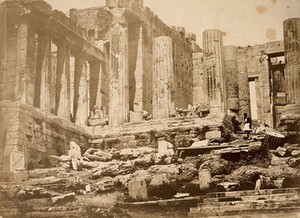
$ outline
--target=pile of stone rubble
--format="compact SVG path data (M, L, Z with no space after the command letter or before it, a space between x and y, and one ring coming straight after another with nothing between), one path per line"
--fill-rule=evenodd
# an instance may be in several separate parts
M75 142L71 142L68 155L47 157L52 168L29 170L25 181L17 183L6 183L0 185L0 202L17 202L22 205L19 209L0 206L0 215L4 214L8 215L21 213L20 209L34 200L39 200L40 210L47 214L54 213L55 209L62 205L66 208L72 208L68 213L73 214L77 209L83 213L88 210L106 212L101 206L93 208L87 207L95 204L87 204L85 196L92 198L101 198L105 195L119 195L109 207L114 208L115 203L158 201L164 199L177 199L195 196L204 196L208 193L217 192L225 192L247 190L256 190L290 188L298 187L300 179L300 146L296 144L290 144L286 143L273 150L266 149L263 142L256 139L262 139L258 136L253 140L244 140L240 137L231 142L216 142L219 140L211 140L207 142L194 142L193 148L200 144L208 147L213 145L213 149L195 156L180 157L172 144L166 141L159 141L156 148L147 147L125 148L118 150L111 149L106 151L94 148L90 148L83 153ZM32 210L27 208L29 213L34 217ZM121 209L120 214L126 214ZM50 210L45 212L46 208Z

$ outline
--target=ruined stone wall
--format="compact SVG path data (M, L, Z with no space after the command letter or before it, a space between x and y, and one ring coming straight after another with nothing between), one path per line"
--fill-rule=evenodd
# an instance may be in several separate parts
M247 64L248 78L256 80L256 93L257 95L256 99L256 103L258 108L258 121L262 123L266 123L267 125L272 126L271 111L271 106L270 91L271 93L269 75L270 75L269 68L268 57L266 53L265 45L257 45L252 47L247 50Z
M276 75L276 73L271 67L271 57L280 56L283 52L283 42L279 41L275 41L260 45L256 45L238 49L238 58L239 80L239 92L240 114L241 117L244 113L251 114L250 108L250 104L249 81L255 81L256 97L257 112L257 116L258 122L268 124L266 125L272 126L276 123L275 119L278 120L278 115L281 110L276 104L275 97L273 101L273 95L276 95L274 88L271 82L271 76ZM246 77L244 72L246 72L248 79Z
M45 1L29 1L24 2L14 1L8 1L1 3L0 29L1 45L0 55L1 60L0 75L0 100L9 100L1 103L0 119L2 124L0 129L1 145L0 157L4 160L3 169L7 171L12 171L18 168L28 168L35 167L46 156L50 154L60 155L65 153L70 140L74 140L83 145L87 143L87 136L81 128L75 125L87 126L89 103L102 101L106 99L100 96L99 80L105 76L100 73L101 69L106 67L104 53L92 44L93 40L85 30L80 27L63 13L52 9ZM90 77L98 83L90 83ZM91 89L97 91L92 93Z
M137 1L106 1L106 7L93 8L80 10L72 9L70 13L70 17L78 22L82 26L95 32L95 42L107 40L112 48L114 43L112 40L113 28L115 20L122 20L127 22L128 40L128 55L129 87L129 110L134 111L138 111L145 110L152 113L153 91L153 85L154 47L153 42L155 37L164 36L168 36L173 40L174 46L174 53L173 58L176 59L174 68L175 76L175 83L176 88L175 97L176 106L181 107L185 107L193 102L192 54L194 50L197 50L195 34L186 33L184 28L169 27L162 21L148 8L143 8L141 2ZM112 85L110 85L110 90L113 91ZM112 61L111 57L108 61ZM119 123L125 122L121 120Z
M201 52L197 52L193 53L193 95L193 105L206 102L205 101L204 87L203 74L203 53Z
M0 52L1 56L1 65L0 69L2 77L2 88L7 87L5 92L1 92L0 99L20 100L25 103L69 120L81 125L87 125L88 110L89 86L88 82L90 73L90 63L97 63L104 62L104 55L99 49L92 45L92 38L80 27L61 12L54 10L45 2L28 1L23 4L14 4L14 1L8 1L1 4L1 32L1 42L3 45ZM72 84L75 86L71 88L70 61L71 54L75 57L74 72ZM71 102L71 90L73 98ZM70 115L72 111L72 118Z
M8 101L1 101L0 104L0 124L1 122L0 129L0 168L2 168L2 170L14 170L18 165L14 166L14 164L10 169L10 156L3 154L11 154L9 153L15 151L19 152L23 151L17 147L18 143L19 123L20 123L18 115L19 110L16 106L16 104L12 104ZM23 158L20 162L21 164L24 163L24 156L23 154Z
M0 118L7 125L1 127L0 131L1 141L1 146L6 146L1 148L3 152L3 169L6 171L12 171L18 168L32 169L34 168L47 166L47 155L67 155L67 150L69 150L69 142L74 141L80 145L84 150L88 145L88 135L83 128L65 120L57 117L50 113L46 113L29 105L20 103L19 101L0 104L1 113Z

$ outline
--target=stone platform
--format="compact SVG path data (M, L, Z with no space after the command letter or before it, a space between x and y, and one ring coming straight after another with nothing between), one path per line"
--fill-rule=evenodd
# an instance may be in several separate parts
M91 138L90 142L92 147L103 148L117 148L130 147L132 148L142 146L157 146L157 140L167 140L176 146L174 147L185 147L189 146L189 141L197 138L201 140L205 139L208 137L212 138L214 137L225 136L230 128L230 123L228 123L228 117L224 114L210 114L206 117L202 118L195 116L187 116L156 120L138 122L134 123L128 123L124 125L116 127L104 126L106 127L87 127L86 129Z

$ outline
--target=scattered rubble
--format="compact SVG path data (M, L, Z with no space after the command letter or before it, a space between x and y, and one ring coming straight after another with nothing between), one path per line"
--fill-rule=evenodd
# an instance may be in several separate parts
M70 149L68 155L56 156L49 156L48 159L52 168L29 171L28 175L29 179L21 187L8 189L0 185L2 195L25 202L35 199L48 199L53 206L75 202L83 196L95 196L120 191L126 193L121 200L129 202L141 202L156 201L162 199L184 199L198 195L208 194L213 191L227 191L256 190L292 188L300 181L300 174L299 170L300 162L300 146L296 144L279 144L266 147L263 133L254 135L252 139L244 140L242 134L239 139L238 133L233 139L226 142L222 141L218 132L212 131L205 135L210 139L192 141L189 147L175 147L171 142L164 140L159 140L156 148L145 146L134 148L126 147L118 150L112 149L103 150L96 148L89 148L83 152L75 142L70 143ZM183 156L181 152L190 150L198 152L187 152ZM98 214L97 210L91 209Z

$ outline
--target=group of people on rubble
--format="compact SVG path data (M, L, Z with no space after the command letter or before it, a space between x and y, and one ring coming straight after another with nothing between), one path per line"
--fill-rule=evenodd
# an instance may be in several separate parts
M240 131L242 131L241 124L245 125L244 126L243 130L247 135L247 139L249 139L251 131L252 131L252 120L250 116L249 117L247 113L244 113L243 122L241 122L238 120L237 120L236 116L232 116L231 120L234 128L234 133L236 133Z

